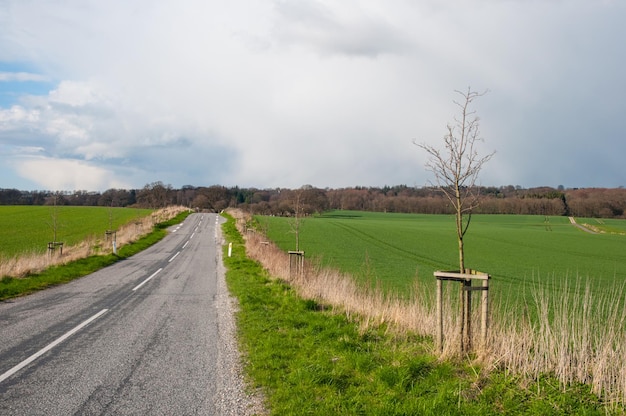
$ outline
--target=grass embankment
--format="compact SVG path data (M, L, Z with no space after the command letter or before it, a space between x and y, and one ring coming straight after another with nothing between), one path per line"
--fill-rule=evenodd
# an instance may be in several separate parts
M156 224L151 232L135 241L120 247L116 254L98 255L93 255L63 264L50 267L39 273L34 273L22 278L10 277L5 277L0 280L0 300L20 296L70 281L94 272L140 252L164 238L167 234L166 227L182 222L190 213L187 211L179 213L175 218Z
M588 387L578 385L562 390L556 380L549 378L530 381L498 371L489 373L467 361L439 361L432 353L432 339L397 330L385 325L363 325L362 318L336 307L331 307L316 300L301 298L291 285L273 277L258 263L247 258L245 244L231 216L223 227L225 238L233 244L232 257L228 257L224 246L224 261L227 268L226 277L230 292L239 299L238 326L240 341L246 360L246 369L255 387L261 388L265 394L269 411L276 415L362 415L539 414L605 414L597 398L590 393Z

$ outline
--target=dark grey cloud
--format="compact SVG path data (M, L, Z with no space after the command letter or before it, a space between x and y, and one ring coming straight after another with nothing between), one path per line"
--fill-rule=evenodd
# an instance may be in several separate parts
M342 55L374 58L383 54L400 54L412 49L412 43L407 33L387 20L371 11L364 10L356 4L350 4L346 9L314 0L306 0L297 2L282 1L276 3L276 17L274 23L274 33L279 43L294 46L302 45L311 48L324 55Z

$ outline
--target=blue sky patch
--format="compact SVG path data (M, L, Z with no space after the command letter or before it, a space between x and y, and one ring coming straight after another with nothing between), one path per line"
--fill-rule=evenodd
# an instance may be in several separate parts
M27 64L0 62L0 107L7 108L19 103L21 97L27 95L47 95L49 91L54 88L54 83L45 75L40 72L35 68Z

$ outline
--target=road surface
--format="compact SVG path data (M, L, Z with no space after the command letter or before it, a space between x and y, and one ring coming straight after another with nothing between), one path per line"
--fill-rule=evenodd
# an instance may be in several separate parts
M583 225L577 223L575 219L575 218L570 216L569 219L572 225L573 225L581 230L591 234L598 234L597 232L591 229L586 227Z
M221 220L216 214L192 214L182 225L174 227L165 239L141 253L73 282L10 301L0 302L0 415L240 415L252 412L253 401L246 396L238 365L231 301L224 284L220 250L221 238L218 224Z

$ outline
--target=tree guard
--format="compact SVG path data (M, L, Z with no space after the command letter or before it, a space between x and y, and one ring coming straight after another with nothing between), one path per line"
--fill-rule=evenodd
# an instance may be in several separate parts
M59 248L59 255L63 255L63 244L65 243L61 242L54 241L48 243L48 255L51 256L54 254L56 249Z
M460 334L460 353L471 351L472 346L471 339L471 293L474 291L481 291L481 335L480 340L482 348L486 348L488 324L488 295L490 274L478 272L474 270L466 269L464 274L457 271L437 271L433 273L437 280L436 309L436 319L437 323L436 332L436 345L437 351L441 353L443 349L443 300L442 281L456 281L461 283L460 298L460 313L461 317ZM482 282L480 286L472 286L474 280Z
M298 277L301 277L304 269L304 257L305 251L288 251L289 257L289 273L291 278L294 274Z

